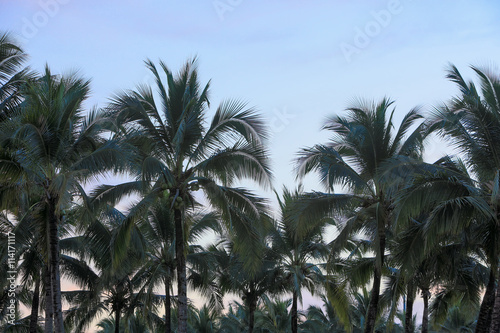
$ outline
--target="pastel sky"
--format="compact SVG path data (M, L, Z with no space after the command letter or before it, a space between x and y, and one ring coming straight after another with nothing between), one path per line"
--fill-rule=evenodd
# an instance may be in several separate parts
M355 98L380 99L385 96L395 99L397 120L413 106L422 105L426 111L455 94L455 86L444 78L444 70L449 62L456 64L466 77L471 78L470 64L482 66L500 64L500 1L470 0L390 0L386 1L360 0L352 1L328 0L190 0L135 1L127 0L88 1L65 0L0 0L0 31L10 30L17 37L30 57L30 65L39 72L47 62L55 74L78 69L82 75L92 79L92 96L88 105L104 106L111 94L152 81L143 63L147 57L155 61L161 59L175 71L190 57L198 56L202 83L211 80L211 100L213 109L224 98L239 98L258 108L269 122L272 133L270 144L275 175L275 187L294 186L292 159L300 148L327 141L329 134L320 132L321 125L327 116L342 112ZM428 156L437 156L446 149L442 144L432 141L428 148ZM320 189L315 178L306 179L306 189Z
M493 1L423 1L414 0L364 1L244 0L144 1L0 0L0 30L10 30L21 42L30 57L30 66L41 71L46 62L56 74L77 70L84 76L92 79L92 95L88 105L104 106L111 95L122 90L134 88L138 83L153 83L143 63L146 58L165 61L174 72L190 57L198 56L202 83L211 80L211 99L213 109L224 98L239 98L258 108L269 122L272 134L270 144L277 188L294 185L292 160L299 148L326 141L329 135L319 130L327 116L342 112L356 98L379 99L386 95L396 100L396 113L399 118L413 106L422 105L426 111L455 93L454 86L444 78L444 69L450 61L471 78L468 65L496 65L500 51L500 3ZM306 189L318 188L314 177L306 181ZM431 143L428 150L429 155L441 148Z

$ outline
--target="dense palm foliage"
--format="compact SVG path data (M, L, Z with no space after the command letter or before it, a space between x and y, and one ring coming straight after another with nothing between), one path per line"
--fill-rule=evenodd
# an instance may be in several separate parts
M296 176L300 179L311 173L319 174L322 191L287 190L276 194L278 204L275 208L249 188L240 187L240 180L250 180L267 190L272 188L265 121L255 110L236 100L221 102L209 120L209 84L201 85L195 60L189 61L175 74L163 63L145 62L155 79L155 87L141 86L114 96L103 110L84 110L91 83L75 75L55 76L48 67L39 76L22 67L27 57L8 34L1 34L0 41L0 330L7 332L82 332L94 326L98 332L417 332L498 332L500 325L500 221L500 81L496 73L472 67L480 85L466 81L453 65L446 75L459 89L459 94L427 115L416 108L405 114L397 127L393 102L386 98L376 102L361 101L327 120L323 128L333 135L329 142L300 150L296 159ZM430 163L423 160L426 136L439 135L458 153ZM187 296L189 291L207 301L204 306ZM9 271L16 271L16 285L9 283ZM110 174L121 178L107 186ZM315 305L305 306L309 293ZM9 237L15 233L15 247Z

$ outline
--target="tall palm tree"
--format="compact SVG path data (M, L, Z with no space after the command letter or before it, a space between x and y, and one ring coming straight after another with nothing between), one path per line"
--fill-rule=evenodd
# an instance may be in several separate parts
M498 194L500 183L500 80L499 76L487 70L472 67L478 77L480 84L479 90L474 83L466 81L455 66L450 65L447 74L447 78L456 84L460 90L460 94L452 99L449 103L435 110L429 122L432 129L449 141L452 145L465 160L465 165L472 173L471 177L480 190L478 194L474 196L467 194L448 200L446 207L449 212L453 207L456 213L451 221L455 225L447 224L453 231L462 229L472 222L477 222L483 226L478 229L483 240L483 249L487 256L487 262L490 269L490 281L487 287L479 315L476 332L498 331L500 323L500 300L495 302L495 286L498 280L499 242L500 231L499 214L500 202ZM471 218L471 210L478 212L482 215Z
M3 145L7 150L0 162L0 183L15 185L41 192L41 201L33 207L40 222L47 225L46 234L50 282L54 314L55 332L64 332L62 312L59 261L59 229L65 218L65 212L70 207L73 194L78 194L78 184L108 170L118 170L121 160L121 155L115 143L106 141L102 136L101 117L97 112L91 112L87 117L83 116L82 104L88 96L90 82L74 76L56 77L46 67L44 75L34 82L28 83L23 91L23 101L8 120L0 123Z
M0 32L0 123L8 120L14 109L22 100L20 91L25 82L32 78L34 74L26 68L21 68L27 59L27 55L16 42L10 33L6 32ZM6 223L8 221L7 214L13 214L18 217L23 215L21 207L25 207L26 196L22 194L23 190L19 184L8 184L0 180L0 213ZM3 132L0 135L0 158L8 156L7 148L4 144L4 137L8 134ZM21 248L16 248L16 252L18 256L22 253ZM6 258L2 254L1 263ZM10 231L14 231L14 224ZM6 281L6 277L2 280Z
M263 185L270 185L271 174L266 151L263 144L266 134L264 123L254 110L237 101L225 101L218 107L210 124L206 127L206 116L208 104L208 84L202 88L199 82L195 60L186 63L176 77L161 61L160 66L167 79L163 81L155 65L150 61L145 62L156 79L158 96L154 95L150 87L142 86L135 91L126 92L116 97L111 106L114 119L120 132L136 150L135 164L130 170L137 180L113 188L103 187L99 198L104 201L115 200L125 194L137 192L143 196L136 209L137 217L146 212L148 207L163 193L170 198L170 206L174 211L175 243L178 301L179 332L187 332L187 295L185 217L195 202L194 192L201 189L211 205L218 210L229 228L237 232L247 242L240 242L239 250L253 254L257 236L256 228L249 222L259 220L261 201L249 199L250 194L245 189L232 187L237 179L249 178ZM128 230L136 220L131 216L123 228L124 244L117 247L116 256L124 256ZM248 256L257 260L247 263L248 268L257 269L259 256ZM244 211L248 219L239 219L238 210Z
M298 333L298 301L302 301L302 288L307 288L310 292L314 293L316 286L322 283L323 274L319 266L318 261L326 259L329 252L328 248L323 241L322 237L325 227L328 226L328 220L325 219L323 223L314 223L315 228L306 228L304 233L299 234L296 222L290 218L290 212L294 204L301 197L300 189L293 192L284 187L282 198L277 196L280 209L280 219L277 223L276 228L271 234L272 247L280 256L280 265L285 273L285 278L287 285L291 286L292 297L291 318L291 333Z
M297 173L299 178L316 170L320 175L322 185L329 191L333 191L336 184L350 190L348 194L317 193L311 194L305 201L305 207L301 210L304 216L334 214L345 214L353 209L354 211L346 221L335 243L336 249L342 249L348 236L359 231L368 224L374 225L373 242L376 259L373 269L373 284L365 328L365 332L371 333L375 328L386 245L386 229L393 226L394 218L392 214L394 199L393 185L383 177L389 167L391 161L401 157L420 160L423 147L424 127L421 123L408 134L414 125L422 118L417 109L413 109L405 115L397 131L393 131L393 111L388 115L389 109L393 102L385 98L377 104L363 102L347 109L347 116L336 116L329 119L323 128L334 133L332 141L325 145L319 145L301 150L297 162Z

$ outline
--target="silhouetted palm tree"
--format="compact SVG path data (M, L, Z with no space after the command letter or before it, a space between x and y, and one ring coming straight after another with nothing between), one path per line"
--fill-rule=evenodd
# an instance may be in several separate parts
M327 258L329 250L323 240L323 236L325 229L329 224L329 220L324 219L323 223L319 222L313 222L315 228L302 228L303 232L299 234L298 230L297 221L290 216L294 203L298 201L301 195L300 189L294 192L290 191L285 187L281 198L277 196L280 209L280 218L276 223L275 229L271 234L272 249L280 255L279 264L284 272L285 276L285 282L292 293L291 322L291 333L298 333L298 301L302 302L302 289L306 288L313 294L317 287L322 285L323 274L319 266L318 262Z
M395 178L402 176L393 172L391 162L400 158L420 160L423 147L424 125L415 126L422 117L416 108L405 115L398 129L394 132L393 111L388 115L389 109L393 103L387 98L378 103L361 103L347 109L347 116L335 116L328 120L323 128L333 132L334 136L331 142L325 145L319 145L301 150L297 163L297 173L300 178L315 170L319 173L322 185L332 192L337 184L351 191L346 194L314 193L304 200L305 209L299 210L304 216L345 215L349 215L335 242L335 247L341 250L350 235L370 225L372 231L375 259L373 270L373 284L365 327L365 333L372 333L375 328L386 245L387 228L393 227L395 221L392 213L395 193L393 181L383 177L389 170ZM416 128L408 134L414 125Z
M463 158L465 162L458 172L437 170L442 176L435 177L430 172L426 175L428 182L421 181L417 189L418 195L412 195L412 201L415 211L424 205L432 205L431 218L434 227L427 233L429 237L438 236L443 232L459 233L476 223L476 239L482 239L482 250L487 257L487 263L490 270L490 278L479 314L476 332L490 332L490 327L495 331L500 328L495 325L500 325L500 296L497 311L493 311L495 300L495 292L498 275L499 247L498 237L500 230L497 211L500 206L498 195L500 168L500 101L498 97L500 92L500 82L498 75L473 67L480 82L480 90L477 89L474 83L465 81L456 67L450 66L447 72L447 78L458 85L461 93L452 99L448 104L436 109L428 120L430 129L449 141ZM470 177L464 177L470 171Z
M265 293L282 293L285 291L284 276L282 269L278 265L279 256L267 246L265 237L261 236L261 244L264 254L260 268L258 270L250 272L244 268L244 259L241 255L233 251L234 243L226 244L226 246L219 245L219 247L211 249L218 262L218 279L221 289L224 294L227 292L234 293L241 297L248 315L246 316L248 325L248 333L254 332L255 324L255 313L257 310L259 300L265 297Z
M28 83L23 90L23 102L17 107L8 120L0 123L0 130L6 153L0 161L0 183L11 184L29 189L34 189L40 193L40 201L33 207L40 222L47 225L48 250L50 281L53 298L55 329L57 333L64 331L62 315L59 263L59 229L65 218L65 213L72 203L72 196L78 194L80 183L108 170L115 170L119 168L121 155L115 144L105 140L101 135L103 130L99 125L102 120L98 112L91 112L87 117L83 116L82 102L87 98L89 90L89 82L75 76L55 77L47 67L43 76L37 80Z
M111 106L114 119L121 133L136 150L135 165L131 170L138 180L114 188L102 187L101 198L106 201L134 192L142 193L142 198L135 210L137 218L143 215L162 192L170 198L170 205L174 211L175 245L178 299L179 332L185 333L187 328L187 294L185 220L186 213L195 202L194 192L201 189L211 205L218 210L227 226L237 232L247 242L241 242L240 250L252 253L254 248L251 241L256 238L256 231L250 221L260 219L258 206L262 204L255 200L247 200L250 194L243 189L231 187L237 179L249 178L263 185L269 185L271 176L266 151L263 145L266 135L263 121L254 110L248 108L242 103L234 101L223 102L216 111L211 123L206 127L206 115L208 104L208 85L202 88L199 82L195 61L188 61L175 77L164 63L159 62L167 81L162 80L156 67L150 60L147 64L156 80L159 98L155 97L150 87L141 86L136 90L116 96ZM132 215L120 235L126 242L128 230L135 220ZM251 219L239 219L234 210L243 210ZM249 264L254 270L259 265L258 256L248 256L258 258ZM116 249L117 256L124 257L124 247L120 246Z
M136 287L133 282L135 273L140 264L145 259L146 243L138 229L134 228L131 234L131 241L134 246L130 248L127 254L127 260L121 262L119 268L113 268L113 243L116 239L118 228L127 217L116 209L110 209L100 213L94 212L96 218L88 223L88 227L84 235L62 240L61 244L68 243L66 251L76 253L80 258L72 260L64 266L66 274L70 274L71 280L78 283L83 289L63 292L64 299L72 306L66 311L65 322L78 332L85 330L97 317L107 312L114 317L114 332L118 333L122 319L128 320L142 305L136 294ZM156 299L156 306L160 303L160 299ZM79 209L80 214L85 209ZM88 263L92 262L92 268Z

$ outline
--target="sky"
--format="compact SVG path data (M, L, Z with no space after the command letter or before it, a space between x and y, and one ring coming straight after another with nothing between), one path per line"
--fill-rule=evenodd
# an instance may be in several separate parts
M497 57L500 52L500 4L496 1L429 1L407 0L371 1L238 0L146 1L0 0L0 29L12 31L30 57L30 65L41 72L47 63L55 74L77 71L83 76L92 80L92 95L88 102L89 106L103 107L114 94L144 83L153 84L152 79L144 65L144 59L163 60L173 71L177 71L187 59L197 56L202 83L211 80L211 113L223 99L240 99L259 110L268 122L271 133L270 148L275 178L274 185L278 190L284 185L295 187L293 161L299 149L328 141L328 133L320 130L326 117L340 114L358 98L378 101L386 95L395 100L397 122L412 107L419 105L427 112L456 93L454 85L445 79L445 68L451 61L469 78L473 77L468 65L499 65ZM430 142L427 155L440 155L443 145ZM312 176L304 181L306 190L318 189L317 177Z
M284 185L293 188L296 184L293 168L293 160L300 149L328 141L329 135L320 128L327 117L341 113L358 98L378 101L386 95L395 100L395 119L399 122L407 111L418 104L426 113L458 92L454 85L445 79L445 70L449 63L455 64L466 78L474 78L469 65L494 67L500 64L500 1L428 0L362 0L352 1L330 0L274 0L193 0L133 1L129 0L87 1L65 0L0 0L0 31L10 31L30 56L29 65L41 72L47 63L54 74L75 71L92 80L92 94L87 106L104 107L112 95L141 84L154 82L143 64L145 59L162 60L175 72L190 58L197 56L202 83L211 80L211 115L222 100L232 98L243 100L260 111L268 123L272 135L269 144L275 178L274 185L278 190ZM439 141L431 140L427 148L427 157L432 160L449 149ZM305 190L321 190L314 175L304 180ZM267 191L269 199L274 195Z

